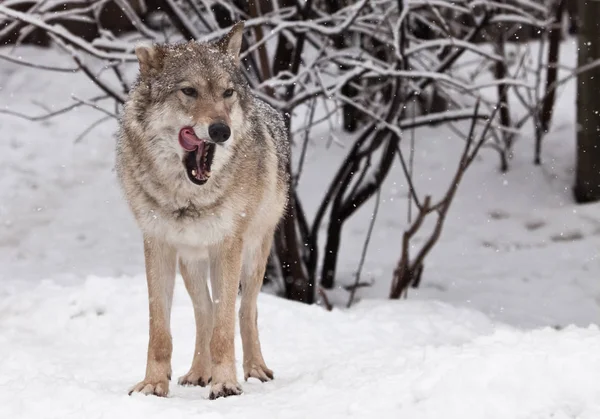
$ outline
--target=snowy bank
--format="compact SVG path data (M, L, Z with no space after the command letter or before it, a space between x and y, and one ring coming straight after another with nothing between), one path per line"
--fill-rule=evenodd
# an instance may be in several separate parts
M352 310L327 312L318 306L305 306L264 294L259 297L259 325L266 361L275 372L275 381L264 384L254 380L243 384L244 395L209 402L207 388L184 388L176 385L176 378L186 372L192 357L194 337L193 309L179 277L177 281L172 322L174 342L173 373L170 396L165 399L142 395L127 396L128 388L143 377L147 336L147 297L143 276L115 278L91 277L77 285L67 286L45 281L30 289L4 282L0 290L0 418L88 419L95 418L220 418L224 417L327 418L404 418L517 419L566 418L597 419L600 415L600 332L597 327L556 329L548 328L525 331L495 323L479 312L436 302L410 301L363 301ZM241 380L241 340L236 336L237 373Z

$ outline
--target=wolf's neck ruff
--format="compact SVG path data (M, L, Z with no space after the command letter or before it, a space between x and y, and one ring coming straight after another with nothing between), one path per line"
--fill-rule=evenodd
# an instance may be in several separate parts
M201 185L207 182L211 175L211 167L214 156L216 146L212 143L197 137L192 127L183 127L179 133L179 142L181 146L186 152L184 159L184 163L188 177L193 183Z

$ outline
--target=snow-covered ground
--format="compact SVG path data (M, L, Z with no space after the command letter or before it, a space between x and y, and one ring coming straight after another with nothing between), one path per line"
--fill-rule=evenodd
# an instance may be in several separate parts
M533 142L526 131L517 144L509 173L499 174L496 153L488 149L476 160L461 185L439 243L428 260L420 289L410 291L408 300L392 302L382 300L389 290L391 273L399 255L402 229L406 227L406 185L399 166L393 169L382 191L382 202L362 277L374 286L360 289L360 303L351 309L328 312L317 306L307 307L264 294L259 299L259 324L266 360L277 376L273 383L246 382L244 396L209 402L206 389L177 387L175 379L190 366L194 327L191 305L178 278L172 324L174 332L173 380L169 399L125 395L128 388L143 376L147 336L147 306L140 235L118 191L113 168L115 122L107 121L76 143L77 136L103 115L86 107L43 122L30 122L0 113L0 418L68 418L205 417L347 417L583 419L600 417L600 333L595 325L600 319L600 205L574 206L570 190L573 180L575 83L560 90L552 131L544 143L543 167L532 166ZM37 102L56 109L70 103L71 94L84 99L98 93L83 76L59 73L43 73L0 61L0 107L33 115L47 112ZM435 195L442 191L457 161L460 143L449 130L427 127L416 132L415 170L419 189ZM299 192L311 218L329 177L346 151L335 143L326 152L327 128L311 144ZM346 226L338 272L339 285L352 283L372 209L369 203ZM62 59L51 51L24 48L21 55L50 65ZM576 50L571 39L563 43L562 64L574 66ZM330 292L333 301L346 303L346 291Z
M275 380L265 384L252 380L244 384L244 395L209 402L207 389L176 386L176 376L186 373L192 358L194 340L193 311L181 281L177 282L172 322L174 339L173 376L169 399L126 394L126 390L141 378L145 367L147 305L144 279L142 275L131 278L89 278L75 286L60 286L46 281L0 299L0 418L88 419L95 418L284 418L404 418L517 419L566 418L593 419L600 417L600 390L597 385L600 369L600 332L596 326L585 328L570 327L561 331L548 328L526 331L495 324L480 312L431 301L363 301L352 310L328 312L319 307L301 305L264 294L259 297L260 329L266 361L275 373ZM236 344L239 356L242 345L238 335Z

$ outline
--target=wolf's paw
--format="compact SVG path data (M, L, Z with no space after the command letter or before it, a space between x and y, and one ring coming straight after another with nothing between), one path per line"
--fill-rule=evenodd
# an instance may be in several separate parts
M271 380L274 378L273 371L268 368L264 363L250 363L244 365L244 376L246 381L251 377L258 379L262 382L266 382Z
M180 377L177 384L184 386L197 386L204 387L210 383L212 379L210 376L210 373L204 374L201 372L197 372L191 369L188 373Z
M155 395L161 397L167 397L169 390L169 382L166 380L153 381L145 379L147 380L142 381L129 390L129 395L133 394L134 392L139 393L146 395Z
M210 400L214 400L221 397L228 397L234 395L238 395L242 394L242 388L238 383L234 382L228 382L224 383L217 383L212 385L209 398Z

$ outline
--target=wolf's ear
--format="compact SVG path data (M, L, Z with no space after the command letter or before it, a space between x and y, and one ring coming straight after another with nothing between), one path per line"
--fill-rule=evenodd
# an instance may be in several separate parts
M234 59L236 63L239 63L239 56L241 48L242 42L243 33L244 25L244 21L240 21L231 28L228 34L227 34L217 42L217 47L224 53L231 55Z
M162 63L161 55L158 50L158 46L154 45L149 42L139 42L135 47L135 53L138 59L140 68L140 72L145 75L150 73L153 70L160 70Z

